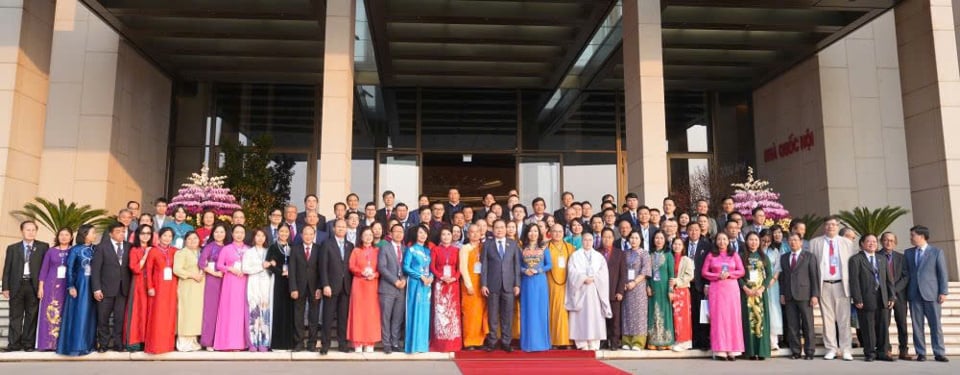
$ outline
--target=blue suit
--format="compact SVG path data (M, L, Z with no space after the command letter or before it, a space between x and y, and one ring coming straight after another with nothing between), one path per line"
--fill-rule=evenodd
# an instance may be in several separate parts
M918 257L919 249L915 247L907 249L904 254L907 266L903 268L904 276L909 278L907 290L907 295L910 306L910 314L912 318L913 340L917 355L926 355L924 327L924 320L927 320L931 330L931 342L935 356L946 356L941 321L941 310L942 306L938 301L939 295L948 295L948 278L946 258L943 251L928 244L922 254Z

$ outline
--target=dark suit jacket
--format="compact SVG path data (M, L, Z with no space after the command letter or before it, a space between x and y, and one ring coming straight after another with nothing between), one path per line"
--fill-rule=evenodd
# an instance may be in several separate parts
M298 213L296 220L298 227L301 227L305 225L305 217L306 211L303 211ZM323 226L324 223L327 223L327 220L324 215L320 214L318 214L319 218L318 223L319 225Z
M504 254L503 259L500 258L496 239L487 240L483 245L483 252L481 255L481 287L487 287L491 293L499 292L509 293L513 292L512 287L520 287L521 275L521 251L516 241L507 238L505 239Z
M267 248L268 246L273 244L274 240L273 229L272 225L267 224L269 225L265 226L260 229L263 230L266 235L266 242Z
M893 296L891 293L894 287L893 280L887 271L887 264L884 256L875 256L879 281L880 301L878 301L875 291L877 287L874 277L874 271L873 267L868 260L867 253L860 252L851 257L849 264L849 285L851 297L853 304L864 303L864 310L871 311L876 310L878 306L885 308L888 302L894 300Z
M781 296L784 296L787 301L807 301L814 297L820 298L820 281L819 266L814 255L808 251L801 251L796 264L794 267L790 267L792 252L781 255L781 265L782 271L779 278Z
M611 302L616 302L615 295L618 294L624 295L625 291L625 286L631 280L627 280L627 269L626 252L620 251L616 248L613 248L608 258L606 259L609 273L609 294ZM603 252L601 249L601 255Z
M452 217L455 212L462 212L464 205L462 201L457 204L458 205L453 205L449 202L444 203L444 207L443 222L450 222Z
M388 224L389 220L396 217L396 209L395 207L391 209L390 217L387 217L385 208L382 208L377 211L375 218L375 220L379 222L385 226ZM389 228L385 228L384 231L389 233Z
M891 251L892 255L893 271L890 275L894 282L894 286L892 290L893 298L904 302L907 300L906 291L909 279L908 275L904 274L903 270L905 266L905 258L903 254L897 251ZM876 253L882 255L880 256L886 258L885 250L880 250Z
M93 255L91 269L91 285L93 291L102 291L105 297L112 297L125 296L129 295L129 290L131 274L129 267L129 253L131 246L128 242L123 242L122 260L118 260L116 252L111 241L107 241L96 246Z
M939 295L948 295L948 277L946 259L943 251L928 244L920 263L916 263L916 254L919 250L915 247L906 250L904 254L906 261L906 266L903 271L909 279L907 289L907 296L909 301L937 301Z
M320 273L321 287L330 287L333 294L338 294L342 292L349 295L352 284L352 274L349 270L349 259L355 246L344 238L344 254L342 259L336 238L331 238L325 241L321 247L321 251L322 256L321 260Z
M2 291L10 291L11 297L19 291L20 286L24 273L24 267L23 241L18 241L8 246L4 263ZM35 291L38 287L41 266L46 253L49 248L48 244L44 242L34 240L33 245L34 249L30 256L29 262L30 278Z
M305 248L303 243L291 245L290 252L288 270L289 292L298 291L302 298L312 298L313 292L319 289L320 279L319 275L322 255L321 246L315 242L311 246L311 250L310 259L306 259L306 255Z
M704 290L704 286L709 284L709 281L703 278L702 273L703 266L706 258L714 245L706 238L702 236L697 242L695 254L692 259L694 260L694 288L702 294ZM685 249L689 247L689 240L686 240Z

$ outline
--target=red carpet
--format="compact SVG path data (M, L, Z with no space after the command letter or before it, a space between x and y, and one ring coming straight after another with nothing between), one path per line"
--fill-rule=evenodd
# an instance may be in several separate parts
M595 359L595 354L591 351L558 350L534 353L526 353L519 351L508 353L498 351L487 353L482 351L464 352L456 352L455 357L455 362L464 375L501 375L505 373L512 375L537 374L563 375L624 374L628 373Z

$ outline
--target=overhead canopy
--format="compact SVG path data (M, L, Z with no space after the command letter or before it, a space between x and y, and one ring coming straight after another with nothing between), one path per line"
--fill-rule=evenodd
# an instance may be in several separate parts
M366 14L377 59L380 83L386 86L525 88L554 89L559 87L617 1L611 0L366 0ZM297 83L319 82L322 78L325 1L321 0L82 0L171 75L186 80ZM759 85L892 7L896 0L665 0L661 1L666 89L741 90ZM582 89L623 89L621 55L615 52L591 80L576 83Z

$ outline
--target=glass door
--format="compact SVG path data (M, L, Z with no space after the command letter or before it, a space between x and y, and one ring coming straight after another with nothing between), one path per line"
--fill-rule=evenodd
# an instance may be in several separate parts
M521 204L528 205L537 197L541 197L546 201L547 211L551 213L560 206L560 196L563 184L561 171L562 165L562 156L558 154L547 154L525 155L521 154L517 158L518 186ZM532 213L532 208L528 207L528 212Z
M411 210L415 209L420 191L420 155L412 151L408 153L396 152L379 152L377 158L375 200L381 201L380 194L387 190L394 191L397 203L404 202Z

